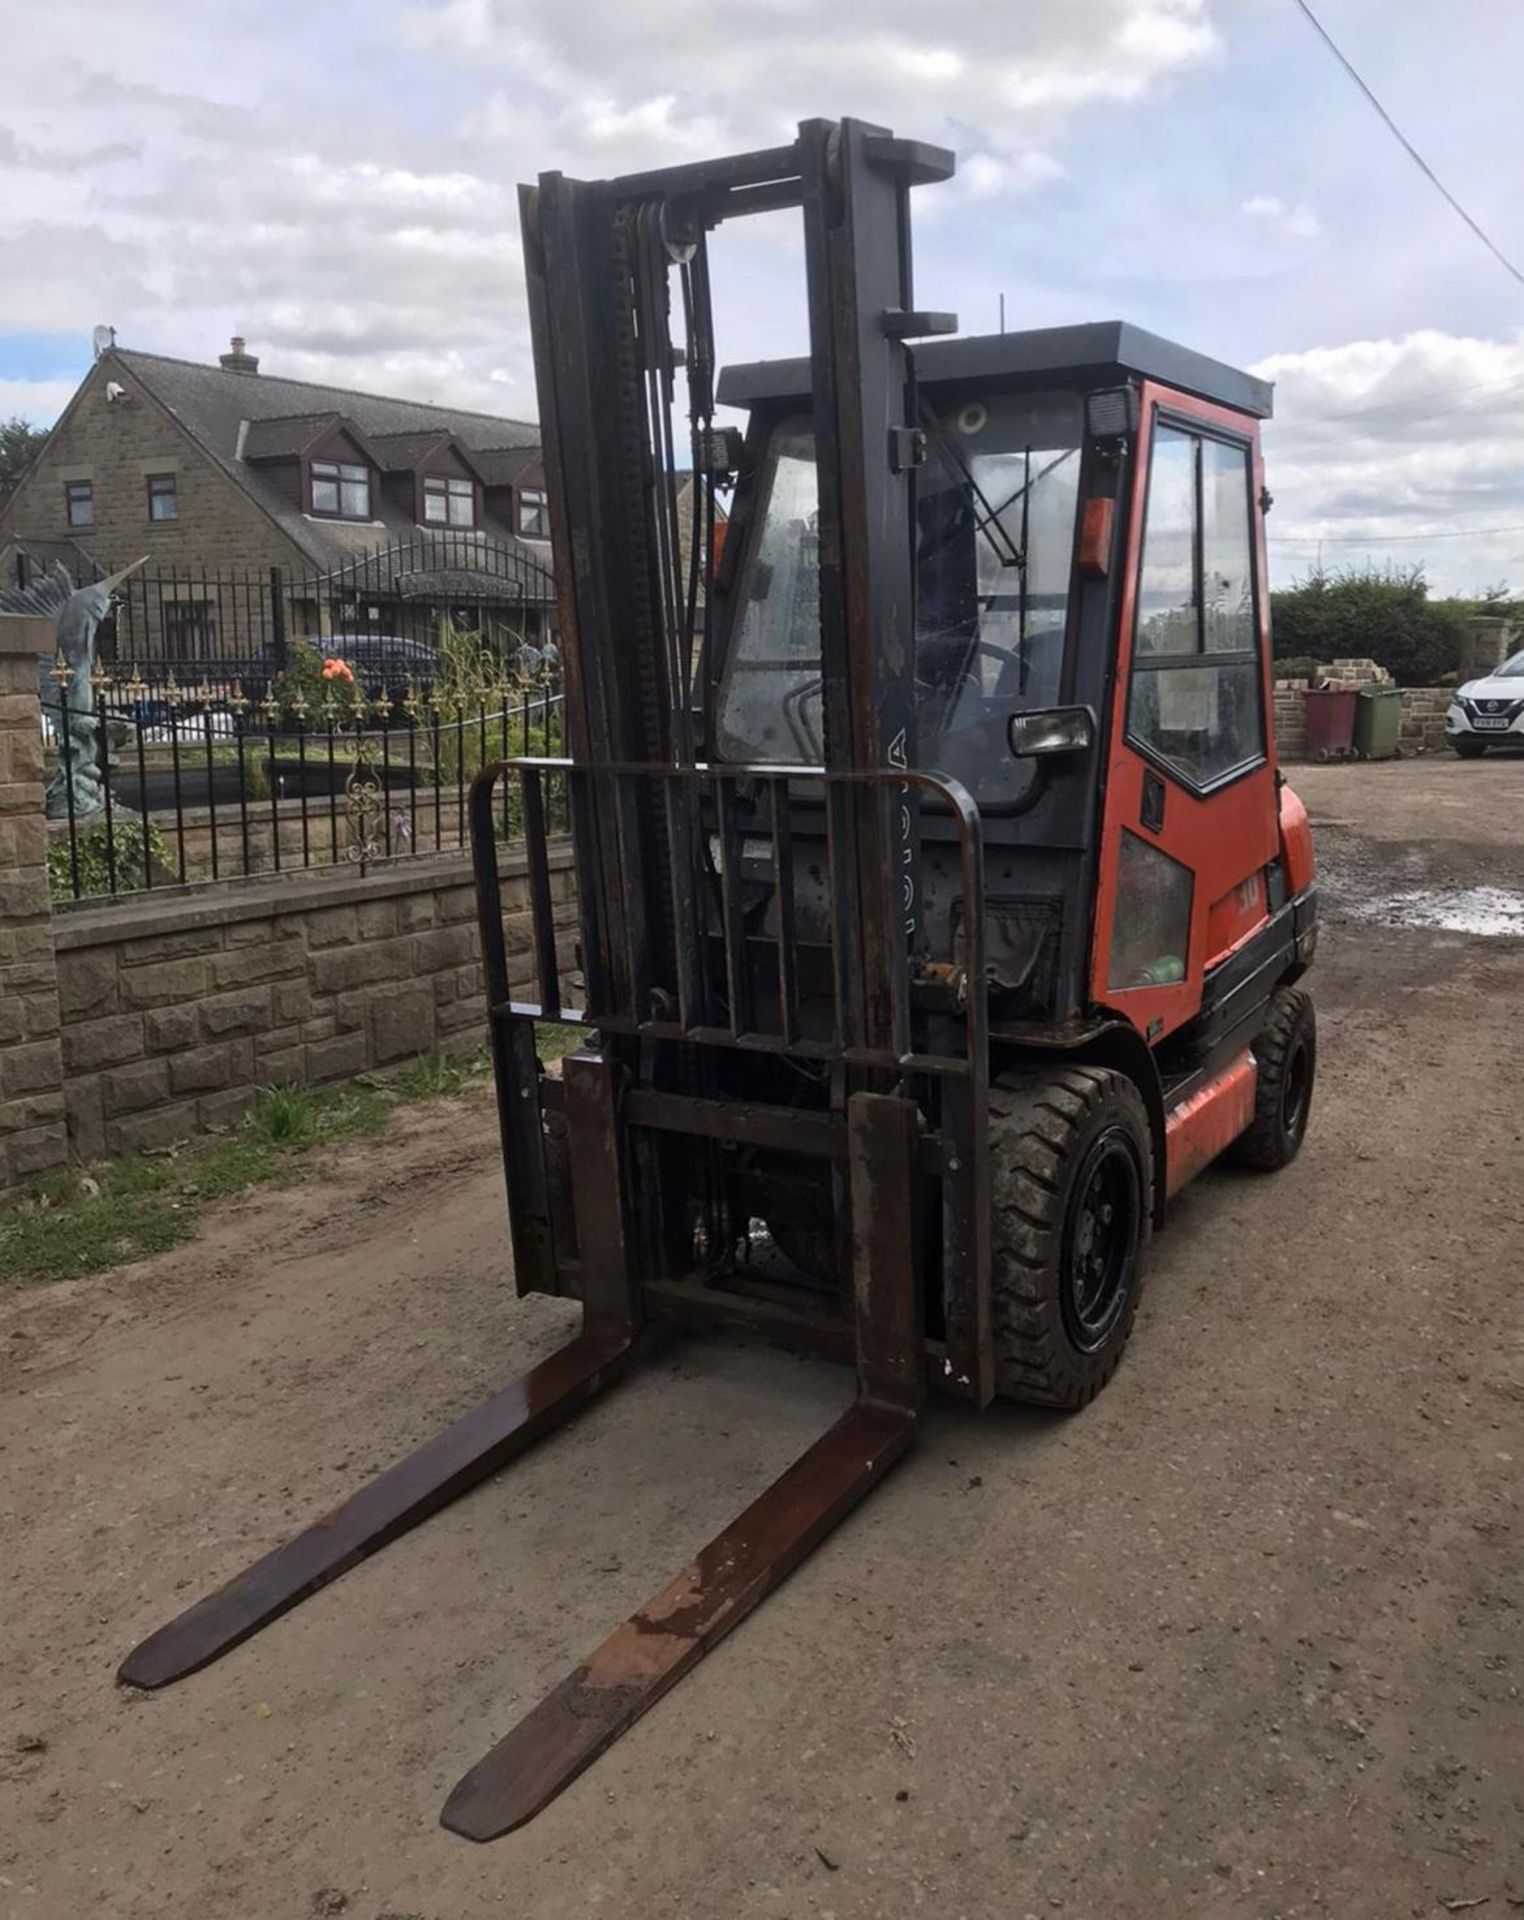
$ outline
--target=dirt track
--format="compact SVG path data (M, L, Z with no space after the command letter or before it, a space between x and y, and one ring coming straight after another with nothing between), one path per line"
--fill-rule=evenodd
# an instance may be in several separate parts
M1520 1462L1523 1446L1524 940L1381 924L1385 896L1454 884L1524 889L1524 761L1304 770L1328 886L1328 926L1316 973L1323 1050L1318 1111L1301 1161L1274 1181L1212 1171L1184 1197L1159 1244L1131 1353L1104 1399L1078 1419L937 1407L922 1448L789 1584L590 1773L520 1835L476 1849L435 1826L448 1787L523 1710L789 1461L849 1395L831 1368L725 1342L677 1345L547 1446L204 1674L155 1697L116 1691L113 1665L139 1635L556 1343L568 1313L507 1294L500 1186L486 1100L406 1113L387 1142L339 1152L298 1186L220 1208L197 1244L99 1280L0 1298L0 1917L234 1920L686 1917L1178 1920L1195 1914L1405 1916L1476 1901L1483 1920L1524 1907Z

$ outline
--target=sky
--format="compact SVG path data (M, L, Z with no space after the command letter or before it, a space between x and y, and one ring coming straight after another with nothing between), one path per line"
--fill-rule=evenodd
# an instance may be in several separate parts
M54 418L89 365L92 327L110 324L122 345L210 361L237 331L270 371L534 418L515 187L545 169L592 177L782 142L802 118L854 114L957 151L958 176L915 197L917 304L957 311L968 333L1022 326L1126 318L1276 381L1276 418L1266 431L1273 577L1282 585L1322 564L1424 565L1436 592L1477 592L1502 580L1524 590L1524 289L1459 221L1392 139L1290 0L756 0L552 0L48 0L7 43L11 79L0 115L0 417ZM1500 248L1524 270L1523 5L1506 0L1314 0L1322 20L1410 138ZM796 217L779 215L723 229L714 246L720 355L733 361L801 350L805 328Z

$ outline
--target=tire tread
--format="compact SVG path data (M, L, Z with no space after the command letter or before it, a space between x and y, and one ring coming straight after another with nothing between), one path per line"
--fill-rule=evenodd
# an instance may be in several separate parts
M992 1243L991 1303L997 1390L1005 1398L1070 1410L1087 1404L1112 1376L1130 1332L1140 1290L1141 1272L1118 1327L1097 1355L1081 1355L1071 1346L1064 1328L1053 1268L1062 1239L1067 1180L1088 1125L1111 1104L1130 1111L1142 1162L1139 1264L1144 1258L1152 1220L1152 1142L1146 1111L1136 1087L1124 1074L1107 1068L1073 1066L1005 1076L990 1092Z

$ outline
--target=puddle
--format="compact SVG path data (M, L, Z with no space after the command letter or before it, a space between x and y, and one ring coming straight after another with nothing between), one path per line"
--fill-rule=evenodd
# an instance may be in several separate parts
M1446 889L1413 889L1344 902L1353 917L1392 926L1436 929L1475 935L1524 937L1524 892L1491 886Z

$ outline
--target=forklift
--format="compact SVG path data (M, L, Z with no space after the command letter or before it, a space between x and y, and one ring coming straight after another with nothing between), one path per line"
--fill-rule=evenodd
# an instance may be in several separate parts
M855 1367L857 1400L779 1479L519 1722L453 1789L442 1822L477 1841L519 1828L589 1765L825 1538L914 1442L929 1391L1080 1409L1109 1381L1134 1326L1147 1246L1173 1194L1219 1154L1264 1171L1290 1162L1307 1128L1317 1055L1313 1003L1300 981L1317 944L1317 892L1308 818L1276 767L1259 428L1272 403L1264 382L1119 322L959 339L954 317L913 303L910 194L953 174L951 154L851 119L806 121L788 146L589 183L547 173L520 201L552 530L570 753L488 766L470 793L472 845L516 1289L579 1299L582 1331L516 1382L135 1648L118 1677L154 1689L212 1661L563 1424L638 1356L650 1328L744 1328ZM718 371L707 239L722 222L797 207L804 219L809 356ZM510 829L528 862L529 926L505 922L499 856ZM547 1020L583 1030L559 1072L541 1064L536 1033ZM534 998L514 999L509 958L528 942ZM575 868L575 928L556 910L567 845Z

